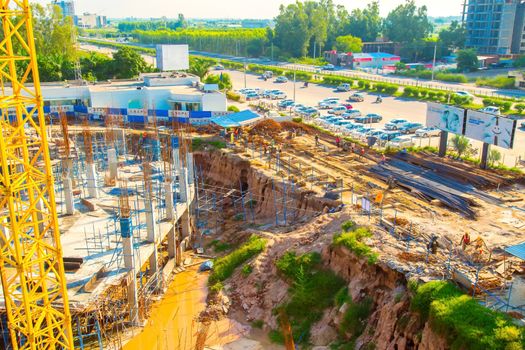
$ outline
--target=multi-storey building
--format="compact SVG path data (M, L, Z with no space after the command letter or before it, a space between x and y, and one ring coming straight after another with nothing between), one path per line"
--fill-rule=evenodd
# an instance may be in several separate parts
M517 54L525 52L525 33L524 26L525 4L525 0L468 0L468 4L464 8L464 19L466 23L467 35L466 46L470 48L475 48L479 54L491 55L493 54L502 55Z
M62 11L63 16L66 17L70 17L74 18L75 16L75 9L74 2L72 1L65 1L63 0L59 1L55 0L54 3L55 5L59 6Z

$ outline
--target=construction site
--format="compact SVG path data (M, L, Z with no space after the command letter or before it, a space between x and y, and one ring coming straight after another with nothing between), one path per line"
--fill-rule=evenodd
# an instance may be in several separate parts
M27 1L3 15L5 39L2 43L2 136L0 140L0 242L1 246L0 349L156 349L160 350L219 349L521 349L525 343L525 185L523 173L480 169L478 165L428 152L393 151L382 154L352 141L340 145L335 136L305 121L280 121L256 116L251 123L225 126L236 114L207 115L204 122L194 113L159 111L146 99L133 112L140 120L109 106L83 112L73 111L56 104L53 110L44 111ZM12 42L22 43L29 65L20 73ZM172 74L169 79L188 79L188 75ZM12 14L21 14L16 25L11 24ZM17 34L20 28L27 28L23 37ZM185 90L196 89L192 81Z

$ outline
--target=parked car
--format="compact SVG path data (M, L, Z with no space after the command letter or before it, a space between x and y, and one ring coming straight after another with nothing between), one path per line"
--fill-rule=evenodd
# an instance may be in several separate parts
M415 131L415 136L420 137L425 137L440 136L441 132L441 130L435 127L423 127L425 128L421 128Z
M525 129L525 122L522 122L520 126L522 129Z
M324 70L334 70L335 68L335 66L331 64L327 64L321 67Z
M303 115L311 117L315 116L319 114L319 112L316 108L310 107L306 107L302 112Z
M401 124L398 128L399 131L405 134L407 134L414 133L414 132L422 127L423 127L423 125L419 123L408 122L408 123Z
M350 132L351 131L358 128L361 128L362 126L361 124L351 123L352 124L347 124L343 127L346 129Z
M254 92L250 92L245 95L246 100L255 100L260 98L260 95L258 93Z
M385 125L385 129L388 130L397 130L399 127L401 125L408 122L407 120L403 119L394 119L392 120L386 124Z
M282 99L286 99L287 97L286 93L279 91L280 92L276 92L272 94L271 94L270 98L273 100Z
M276 78L275 83L286 83L288 82L288 78L285 76L280 76Z
M341 115L346 112L347 112L347 108L344 106L338 105L329 110L328 113L337 115Z
M341 99L338 97L328 97L330 98L326 98L320 101L321 102L334 101L338 101Z
M212 68L215 70L221 71L219 70L224 70L224 66L223 66L219 64L216 65Z
M264 78L269 79L273 78L273 72L271 71L265 71L262 75L263 80Z
M337 100L327 100L329 101L320 102L319 104L319 108L322 109L330 109L340 104L339 103Z
M342 102L344 103L340 103L340 105L346 107L347 109L348 110L349 110L353 109L353 105L349 104L350 103Z
M266 98L271 98L271 96L275 93L282 92L279 90L264 90L262 94L263 97Z
M456 93L455 94L462 97L468 97L472 99L475 97L470 93L466 91L456 91Z
M351 119L363 116L359 110L357 110L351 109L353 110L348 110L344 113L341 115L346 119Z
M399 136L390 140L389 146L396 148L403 148L410 147L414 146L414 143L410 137L406 136Z
M381 121L383 117L377 114L372 113L370 114L365 115L367 116L362 116L358 118L354 118L356 119L356 122L365 123L377 123ZM363 122L357 121L357 119L361 119L365 120Z
M364 95L361 93L354 93L349 97L348 101L353 102L363 102L364 100Z
M294 101L289 99L286 99L281 101L276 105L280 108L286 108L293 107L295 105Z
M397 137L402 136L402 134L400 132L396 131L386 131L378 137L380 140L385 141L390 141L396 138Z
M492 106L488 106L488 107L483 108L478 111L483 112L496 115L501 115L501 112L499 107Z
M350 91L351 87L351 85L347 83L343 83L338 86L337 85L336 91L341 92L346 92Z

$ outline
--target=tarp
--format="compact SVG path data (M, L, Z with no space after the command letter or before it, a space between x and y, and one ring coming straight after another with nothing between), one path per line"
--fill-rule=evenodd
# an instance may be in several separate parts
M214 123L224 128L239 127L251 124L263 118L263 117L256 113L250 110L245 110L240 112L231 114L226 116L213 117L209 120Z
M525 242L523 242L523 243L505 248L505 251L510 254L519 258L523 260L525 260Z

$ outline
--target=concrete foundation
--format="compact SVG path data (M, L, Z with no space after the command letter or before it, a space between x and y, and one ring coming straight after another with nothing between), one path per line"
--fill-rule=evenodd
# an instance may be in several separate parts
M87 185L88 189L88 193L89 197L94 198L98 198L98 191L96 177L96 169L95 164L86 164Z

